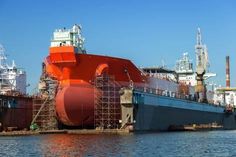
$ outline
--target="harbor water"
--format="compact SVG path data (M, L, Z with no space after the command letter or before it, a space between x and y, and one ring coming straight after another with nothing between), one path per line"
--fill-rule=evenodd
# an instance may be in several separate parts
M201 131L199 132L181 132L147 133L141 133L118 135L105 134L89 135L77 135L61 134L39 135L24 136L4 137L0 137L0 156L42 156L82 156L115 157L113 156L135 157L139 156L152 157L165 157L169 156L180 157L188 156L197 157L205 156L214 157L225 157L236 156L236 131Z

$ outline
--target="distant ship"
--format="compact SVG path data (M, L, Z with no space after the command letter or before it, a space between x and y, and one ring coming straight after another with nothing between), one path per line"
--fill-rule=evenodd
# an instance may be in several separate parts
M57 80L58 84L56 91L55 102L58 120L63 127L82 127L107 128L123 128L130 127L136 130L167 130L174 126L216 124L225 128L232 129L236 127L235 114L233 110L226 110L224 106L209 104L206 98L206 90L204 84L204 79L208 62L206 47L201 43L200 28L198 32L198 39L196 47L196 53L198 58L197 71L197 75L193 76L192 65L188 63L184 63L189 68L183 67L177 71L173 71L160 68L137 68L131 61L126 59L92 54L87 54L83 45L84 39L81 34L81 26L75 25L70 29L59 29L54 32L49 51L49 55L45 58L44 65L44 75ZM184 71L189 74L190 77L197 77L194 88L191 81L184 80L180 73ZM178 80L174 80L165 76L166 73L176 74Z
M24 70L17 67L14 61L13 60L11 65L8 64L6 56L4 52L5 51L4 47L0 43L0 131L16 130L29 129L30 124L32 119L32 104L33 102L32 97L26 95L26 73Z
M12 92L18 92L22 94L26 94L26 73L23 69L17 68L17 67L14 61L13 60L11 65L7 64L7 59L5 54L4 53L4 49L2 45L0 45L0 73L1 71L0 80L0 93L2 94L6 94Z

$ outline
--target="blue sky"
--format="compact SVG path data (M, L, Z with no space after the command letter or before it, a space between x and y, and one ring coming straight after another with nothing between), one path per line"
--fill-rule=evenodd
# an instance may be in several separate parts
M86 39L85 47L89 53L108 55L127 58L131 60L138 66L150 66L161 65L163 60L168 67L173 68L176 60L181 56L183 52L189 52L191 57L195 62L195 57L194 46L196 42L196 37L197 27L200 27L202 31L203 41L208 47L211 66L211 71L216 72L218 76L214 80L218 83L225 85L225 55L231 56L231 82L235 87L236 69L236 1L224 0L141 0L59 0L55 1L43 0L34 1L30 0L0 0L0 41L4 46L9 59L14 59L17 65L24 68L27 72L28 77L28 81L31 85L28 90L29 92L36 87L41 71L41 63L48 54L48 50L53 31L57 28L70 27L76 23L81 24L83 28L83 34Z

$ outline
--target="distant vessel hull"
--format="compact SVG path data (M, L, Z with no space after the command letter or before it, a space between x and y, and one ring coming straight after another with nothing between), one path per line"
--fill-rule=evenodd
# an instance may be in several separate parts
M11 129L16 130L29 129L30 124L32 120L32 104L33 102L31 97L20 96L0 95L0 122L1 124L0 129L3 130Z

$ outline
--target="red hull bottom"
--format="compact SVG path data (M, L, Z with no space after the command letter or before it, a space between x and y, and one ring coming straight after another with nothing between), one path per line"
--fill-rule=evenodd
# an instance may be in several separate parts
M84 85L75 86L77 85L71 86L67 86L58 91L56 98L56 110L58 115L59 121L61 121L64 125L71 126L93 126L94 124L94 89L92 85L86 84L82 84Z

